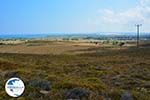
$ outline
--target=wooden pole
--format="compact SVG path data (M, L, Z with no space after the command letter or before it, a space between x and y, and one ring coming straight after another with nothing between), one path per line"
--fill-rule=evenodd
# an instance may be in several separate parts
M137 47L139 47L140 37L140 26L143 26L140 24L138 24L136 25L137 29Z

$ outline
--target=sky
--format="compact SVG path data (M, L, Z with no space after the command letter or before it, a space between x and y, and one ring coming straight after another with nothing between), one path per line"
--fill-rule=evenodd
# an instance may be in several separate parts
M150 32L150 0L0 0L0 33L84 33L89 32L87 33L94 32L132 32L136 31L135 23L136 24L142 24L141 31L146 32Z

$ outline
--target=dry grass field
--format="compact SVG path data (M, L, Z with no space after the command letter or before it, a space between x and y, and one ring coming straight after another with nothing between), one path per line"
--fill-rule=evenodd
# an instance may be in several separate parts
M0 45L0 100L149 100L150 96L150 47L149 42L142 42L140 48L136 48L132 43L126 42L125 46L115 46L117 45L99 43L97 44L89 42L73 42L39 41L31 41L22 44L8 45ZM21 97L13 99L6 94L4 87L6 81L11 77L19 77L24 81L26 88L24 93Z
M14 44L8 45L0 45L0 52L3 53L16 53L31 54L63 54L69 51L74 50L87 49L92 47L96 47L97 46L91 43L79 42L62 42L46 41L28 41L30 42L20 44L16 44L12 45Z

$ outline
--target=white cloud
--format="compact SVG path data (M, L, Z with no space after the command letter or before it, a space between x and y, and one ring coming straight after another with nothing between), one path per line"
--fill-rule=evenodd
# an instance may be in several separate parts
M134 26L134 25L139 23L144 25L143 26L143 28L142 26L143 31L150 31L150 0L139 0L137 6L133 8L130 8L124 11L121 11L117 12L110 9L104 9L97 11L99 12L99 16L96 17L94 21L96 27L100 27L98 31L100 30L101 31L133 31L135 29Z
M149 6L150 4L150 0L139 0L139 4L142 6Z

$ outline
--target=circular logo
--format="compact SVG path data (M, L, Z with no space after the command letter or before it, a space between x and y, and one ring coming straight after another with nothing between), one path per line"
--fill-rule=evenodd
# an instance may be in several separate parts
M5 90L9 96L14 97L18 97L23 93L25 88L24 84L22 80L18 78L12 78L8 80L5 85Z

